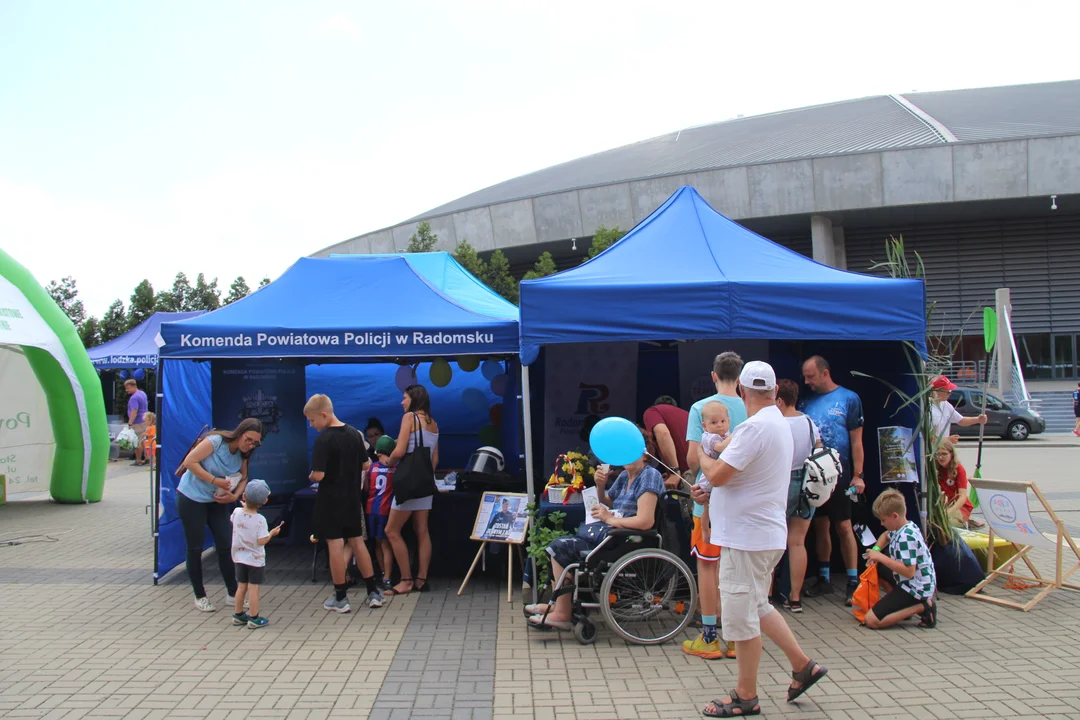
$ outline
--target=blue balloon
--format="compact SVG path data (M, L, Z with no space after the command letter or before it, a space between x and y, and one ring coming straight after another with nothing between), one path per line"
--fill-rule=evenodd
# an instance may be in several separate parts
M138 368L133 371L132 375L134 379L139 380L144 379L145 375L144 369Z
M472 387L464 389L461 395L462 403L466 409L475 412L487 411L491 404L486 394L478 388Z
M593 428L589 438L590 450L604 463L622 466L639 460L645 453L645 440L639 428L631 421L617 416L601 419Z
M497 376L503 373L503 367L501 362L494 360L485 360L481 367L482 376L489 381L493 380Z
M119 375L120 380L124 380L128 379L129 375L128 371L126 370L120 370Z

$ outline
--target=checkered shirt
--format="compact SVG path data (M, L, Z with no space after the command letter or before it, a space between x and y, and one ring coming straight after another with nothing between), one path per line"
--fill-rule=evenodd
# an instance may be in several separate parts
M920 601L932 598L936 588L936 576L932 559L929 550L919 529L915 524L910 521L900 529L891 533L888 546L888 553L891 558L899 561L906 566L914 566L916 570L915 575L910 579L897 575L897 580L901 588Z

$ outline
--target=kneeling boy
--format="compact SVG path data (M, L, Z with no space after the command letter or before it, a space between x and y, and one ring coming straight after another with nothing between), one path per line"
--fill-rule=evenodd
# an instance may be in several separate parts
M865 616L865 626L874 629L890 627L917 614L921 616L919 627L931 628L936 625L936 604L933 599L936 589L936 576L930 553L918 526L906 519L906 502L901 492L891 489L882 493L873 504L873 513L886 528L875 547L886 546L887 555L875 549L866 552L866 561L878 563L879 582L883 589L892 588Z

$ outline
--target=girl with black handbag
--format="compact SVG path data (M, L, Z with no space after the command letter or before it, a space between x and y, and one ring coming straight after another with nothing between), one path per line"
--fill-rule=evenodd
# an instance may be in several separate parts
M438 447L439 427L430 414L430 398L423 385L410 385L404 392L402 404L405 414L402 420L395 448L389 459L391 464L396 466L393 482L394 497L385 531L402 574L398 584L388 591L387 595L403 595L415 590L425 592L429 589L426 580L431 558L432 548L428 523L433 497L437 491L434 474L438 461ZM416 578L408 577L411 567L407 546L402 535L402 529L411 516L417 540L418 564Z

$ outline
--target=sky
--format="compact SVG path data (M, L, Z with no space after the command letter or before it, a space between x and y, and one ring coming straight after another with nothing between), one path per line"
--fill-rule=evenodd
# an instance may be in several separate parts
M1004 15L975 2L893 5L872 3L642 2L368 2L191 0L177 3L0 0L0 246L43 282L72 275L88 312L99 317L116 297L127 303L135 284L147 277L157 290L169 287L176 272L217 278L224 291L238 274L254 286L262 276L276 277L299 257L358 235L397 223L475 190L570 159L677 130L731 118L871 95L1051 81L1080 77L1073 27L1050 9Z

